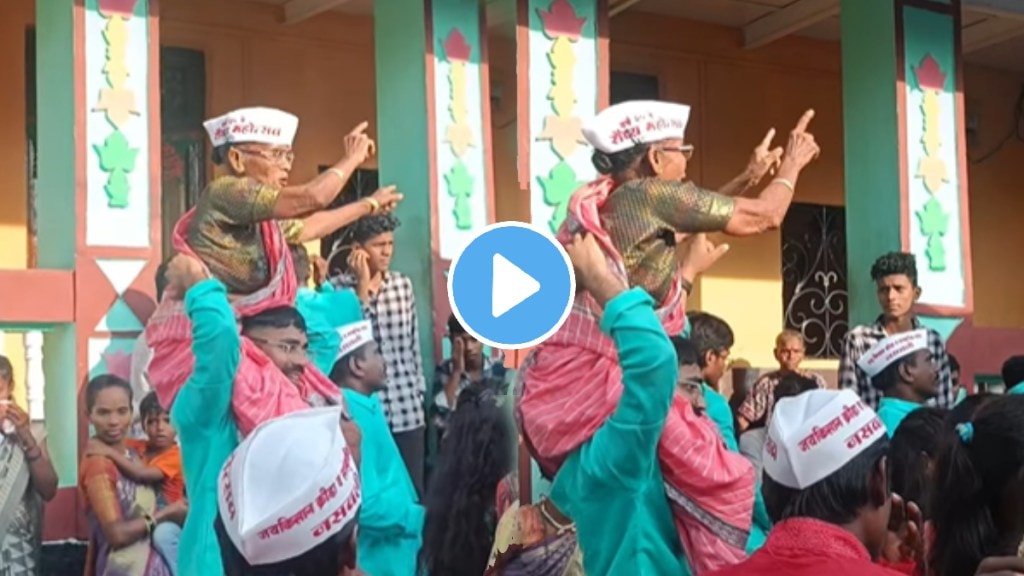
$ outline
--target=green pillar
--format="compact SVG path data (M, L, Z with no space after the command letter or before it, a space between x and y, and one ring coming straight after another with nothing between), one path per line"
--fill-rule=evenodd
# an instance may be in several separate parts
M486 57L486 33L481 4L476 0L390 0L374 3L377 118L380 182L397 185L406 198L395 213L403 223L396 234L395 268L411 277L416 294L423 362L429 383L435 362L439 359L449 310L445 274L452 259L477 231L494 221L493 176L490 155L490 104Z
M922 320L948 338L973 306L961 65L959 0L841 0L843 94L845 147L845 188L851 325L871 322L879 311L869 273L873 260L883 253L895 250L910 251L916 256L922 293L920 308Z
M49 0L36 3L38 146L37 210L39 214L38 267L62 274L73 270L73 286L69 286L73 314L44 335L45 413L49 448L63 488L58 504L47 507L46 538L80 537L75 500L79 446L88 436L82 388L91 376L108 372L128 379L133 345L153 309L154 275L160 256L159 200L160 196L159 62L156 0Z

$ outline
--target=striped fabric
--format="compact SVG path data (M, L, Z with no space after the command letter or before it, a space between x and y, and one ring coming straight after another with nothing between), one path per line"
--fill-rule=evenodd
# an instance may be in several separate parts
M243 337L241 361L235 378L232 405L239 431L246 436L259 424L270 419L315 405L341 402L339 391L312 363L306 367L301 384L295 385L249 340ZM145 335L153 354L148 367L149 379L162 405L169 409L176 395L192 372L194 360L191 348L191 324L184 311L183 301L164 298L147 324ZM239 317L250 316L275 307L294 305L297 285L290 254L280 227L275 221L260 222L269 264L275 273L266 287L252 294L239 297L232 304ZM188 224L194 213L194 209L183 216L174 228L173 246L180 253L195 254L185 241Z
M596 305L589 294L579 293L571 315L557 333L530 353L520 371L518 415L525 439L541 466L549 472L555 472L567 455L589 439L614 410L622 390L621 373L612 340L601 332ZM755 483L751 465L739 454L729 453L713 424L707 418L698 418L682 396L675 396L658 449L661 466L680 539L694 572L698 574L742 561L752 519ZM569 214L557 237L563 244L582 229L594 234L609 256L609 265L625 278L623 262L601 224L598 210L614 187L609 179L601 179L576 192L570 201ZM657 311L668 334L681 333L685 320L681 286L676 281L664 305Z

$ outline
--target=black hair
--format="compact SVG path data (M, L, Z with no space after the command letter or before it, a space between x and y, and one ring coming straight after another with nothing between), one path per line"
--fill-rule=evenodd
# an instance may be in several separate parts
M221 558L225 576L316 576L340 574L345 564L355 565L354 550L346 554L341 553L347 548L351 549L351 541L357 522L353 520L339 532L298 557L272 564L260 565L251 565L243 557L227 534L222 518L218 514L214 526L221 553Z
M650 148L650 144L637 144L625 150L613 153L607 153L596 150L592 156L592 162L597 171L601 174L606 175L619 175L631 169L635 168L638 163L643 161Z
M1016 527L1003 525L1003 519L1015 515L1004 510L1007 487L1018 485L1024 463L1024 396L1008 395L985 404L977 413L971 423L961 425L964 435L954 435L942 446L936 465L936 491L931 504L934 536L930 560L937 576L973 576L982 559L991 556L1015 556L1021 535L1009 533Z
M923 407L910 412L900 423L890 441L889 462L892 479L892 490L901 496L905 502L914 502L919 506L925 520L930 519L931 494L935 483L928 473L929 465L938 454L941 443L948 433L945 423L947 411L939 408Z
M156 299L158 302L162 299L164 291L166 290L168 283L167 276L167 272L169 264L169 261L164 261L157 268L155 276L155 281Z
M886 277L897 275L906 275L914 288L918 286L918 275L915 257L913 254L902 252L889 252L879 257L872 266L871 271L871 279L876 282Z
M959 373L961 369L961 366L958 360L954 355L947 352L947 356L949 364L950 371Z
M393 214L378 214L362 218L351 225L350 232L350 238L353 243L363 243L381 234L393 232L402 224Z
M289 306L279 306L242 319L241 323L242 327L241 332L245 334L257 329L277 329L295 327L305 333L307 330L307 326L303 317L296 308Z
M465 334L469 334L463 325L462 325L454 314L450 314L447 323L447 328L449 336L453 336Z
M905 366L917 367L917 362L918 354L914 352L906 355L894 361L877 374L871 378L871 383L874 388L884 393L892 389L902 381L901 368Z
M13 367L8 357L0 354L0 380L4 380L13 385L14 379Z
M702 369L706 367L706 355L708 351L718 353L730 349L734 344L734 334L729 324L719 317L705 312L694 312L688 315L691 330L690 335L690 340L697 349L699 361L699 365Z
M498 483L515 469L517 436L510 408L494 390L504 384L490 379L469 386L459 394L457 406L450 419L440 449L437 466L424 501L426 513L420 559L423 573L450 576L478 576L486 569L498 521L495 500Z
M787 487L775 481L767 473L763 475L762 493L768 514L774 524L789 518L800 517L812 518L834 525L847 524L856 518L860 510L866 506L881 506L885 503L873 501L870 480L881 460L886 457L890 445L885 435L832 474L804 489L800 490Z
M299 287L307 286L310 276L310 261L308 252L304 245L300 244L290 244L289 246L295 274Z
M676 352L678 366L701 365L701 360L697 348L692 341L681 336L672 336L670 339Z
M806 391L818 389L818 384L814 379L800 374L790 373L782 376L773 391L773 398L775 405L781 399L798 395Z
M228 154L233 144L223 144L218 146L213 147L211 157L213 164L218 166L226 164Z
M128 396L129 404L131 404L133 399L132 389L129 383L121 377L111 374L103 374L93 378L87 383L85 391L85 397L87 412L91 412L95 404L96 397L99 392L108 388L120 388L124 390Z
M150 392L141 400L139 410L140 419L144 424L150 416L159 416L168 412L160 403L156 393L154 392Z
M1001 373L1002 378L1007 390L1024 381L1024 356L1016 355L1007 359L1002 366Z
M972 421L975 415L983 406L1000 397L999 395L987 392L970 395L950 409L947 415L947 427L951 429L958 424L964 423Z

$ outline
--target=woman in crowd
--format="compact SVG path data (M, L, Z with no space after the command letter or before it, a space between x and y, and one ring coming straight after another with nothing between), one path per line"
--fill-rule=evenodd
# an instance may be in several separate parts
M0 574L7 576L35 576L39 574L41 558L43 502L52 500L57 490L57 476L45 450L45 443L32 432L29 415L13 401L14 379L12 365L7 357L0 355Z
M460 393L456 409L452 415L440 451L439 461L425 501L426 517L420 563L428 576L479 576L484 573L492 546L498 518L495 502L496 491L500 481L514 469L516 439L509 407L495 391L504 389L501 383L485 381L472 384Z
M86 455L80 464L79 487L85 501L90 536L85 576L170 576L170 572L162 558L153 547L151 538L154 527L164 521L183 522L187 508L183 501L156 510L156 492L151 487L136 483L122 474L111 460L103 456ZM127 381L112 375L100 375L87 384L85 397L88 419L95 431L96 439L131 458L139 459L125 444L132 421L132 391Z
M934 541L931 547L931 568L934 576L974 576L984 558L994 556L1008 557L1020 555L1024 525L1024 483L1020 472L1024 469L1024 397L1011 395L988 402L969 421L956 425L956 438L946 443L937 460L935 494L931 504L934 528Z

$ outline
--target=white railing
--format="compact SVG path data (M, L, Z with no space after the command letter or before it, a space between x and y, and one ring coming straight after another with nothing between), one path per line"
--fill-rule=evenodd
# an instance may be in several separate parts
M44 402L45 398L45 375L43 367L43 344L44 340L42 331L25 331L23 335L25 370L25 374L18 379L26 385L26 397L30 418L36 422L42 422L45 418ZM5 332L0 329L0 354L9 355L5 347Z

